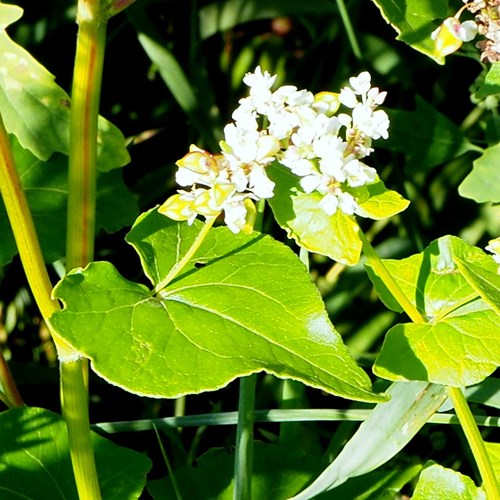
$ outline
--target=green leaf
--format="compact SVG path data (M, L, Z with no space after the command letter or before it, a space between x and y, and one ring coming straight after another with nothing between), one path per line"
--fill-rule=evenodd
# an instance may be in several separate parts
M391 150L405 155L406 159L405 171L410 175L422 171L427 171L468 151L475 149L457 125L417 95L415 111L387 110L390 120L390 137L385 141L380 141L377 147Z
M382 181L380 181L365 186L367 193L367 197L366 201L358 201L360 208L357 212L358 215L376 220L391 217L405 210L408 206L410 202L395 191L387 189Z
M482 83L474 96L478 99L483 99L490 95L500 94L500 64L498 61L492 63L488 70L483 83Z
M455 261L461 273L467 281L476 291L482 298L486 302L500 315L500 275L496 272L491 272L484 268L484 267L472 264L457 257Z
M218 389L238 377L265 370L279 377L296 379L306 384L343 397L376 402L382 397L371 393L368 376L357 366L328 318L321 299L302 263L288 247L264 235L233 234L225 227L213 229L183 272L156 296L144 286L125 280L110 263L102 262L90 264L85 270L75 269L56 286L54 293L64 304L64 310L54 315L50 321L58 332L76 349L91 359L95 371L110 382L135 393L159 397L176 397L183 394ZM147 275L155 286L185 254L189 244L198 234L203 224L196 222L192 226L167 219L154 209L139 218L127 238L138 251Z
M73 475L65 422L60 416L43 409L23 407L5 411L0 414L0 439L2 443L2 452L0 456L0 495L3 500L34 499L49 498L53 500L78 498ZM99 482L104 500L131 500L139 498L146 482L146 475L151 466L150 460L141 454L125 448L120 447L92 432L92 440L95 456Z
M497 480L500 480L500 443L486 442L485 441L485 445Z
M412 498L414 500L428 500L431 498L434 500L483 500L485 497L483 491L476 487L471 478L453 470L445 468L433 462L428 462L422 471Z
M444 64L444 58L434 55L434 42L431 38L431 34L441 21L448 17L448 2L440 1L434 1L424 2L421 0L372 0L381 11L383 18L399 33L396 39L406 43L416 50L430 57L440 64ZM439 23L432 23L438 18Z
M274 164L267 169L269 176L276 184L273 198L268 200L278 224L287 232L289 237L294 239L300 246L312 252L325 255L338 262L348 265L354 265L359 261L362 245L358 232L359 228L353 216L346 215L339 210L332 216L327 215L318 205L322 195L317 193L307 194L301 192L298 178L282 165Z
M459 186L459 194L464 197L472 199L479 203L492 202L496 203L500 202L500 183L496 182L498 174L498 166L500 159L500 143L486 149L482 155L474 161L472 170Z
M67 199L67 157L56 153L46 162L41 161L28 151L21 147L15 137L11 137L12 149L21 181L29 203L44 256L46 262L53 262L65 255ZM103 229L111 233L131 223L137 214L136 201L123 182L121 170L113 170L109 172L99 172L97 177L96 222L96 230ZM2 243L0 247L0 266L10 262L17 250L3 203L0 199L0 234L2 234Z
M428 322L399 324L389 330L373 370L378 376L392 380L424 380L446 385L462 387L479 383L493 372L500 362L500 340L496 334L499 316L478 294L461 272L455 261L459 259L482 267L486 270L497 269L494 261L481 250L456 237L446 236L435 241L421 253L402 260L383 260L385 265L403 292ZM367 265L369 275L382 300L388 307L393 308L395 300L371 267Z
M0 3L0 24L3 29L0 33L0 58L3 73L0 77L0 107L6 130L15 135L23 147L29 150L39 159L46 160L55 152L69 154L69 131L70 101L68 96L55 82L53 76L24 49L11 40L5 31L5 27L18 20L22 14L22 9L13 5ZM105 171L125 165L131 160L125 145L125 140L120 131L101 116L99 120L97 167L101 170Z
M386 393L392 398L387 402L378 404L347 443L340 453L312 484L299 494L295 496L292 500L306 500L344 484L349 479L370 472L394 457L417 433L430 417L436 412L447 397L446 390L443 386L418 382L393 383ZM333 498L348 498L340 495Z
M288 447L284 447L254 442L254 466L252 478L252 497L261 500L285 500L302 488L320 468L322 461L319 457L304 454ZM183 467L174 471L174 475L182 498L201 500L215 499L220 500L229 500L233 499L234 473L234 456L223 449L211 449L196 461L196 467ZM148 482L148 489L155 500L167 500L176 498L170 477L160 480Z

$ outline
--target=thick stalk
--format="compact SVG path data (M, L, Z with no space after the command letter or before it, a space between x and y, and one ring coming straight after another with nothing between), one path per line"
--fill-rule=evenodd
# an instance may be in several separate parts
M88 395L85 377L85 372L82 368L83 359L76 357L73 361L67 360L61 363L60 367L61 375L61 401L64 417L66 421L71 457L79 498L87 500L96 500L101 498L97 475L90 437L90 426L88 408Z
M67 243L66 263L67 269L85 266L94 258L97 142L97 127L105 45L107 13L104 0L79 0L77 14L78 32L72 90L72 101L70 131L70 152L69 157ZM61 394L62 408L68 432L70 451L76 483L80 498L101 499L90 436L88 408L88 361L72 355L61 359Z
M454 406L458 418L478 467L483 482L483 486L488 500L496 500L500 499L500 492L494 471L486 447L474 418L463 393L461 389L456 387L447 387L448 394Z

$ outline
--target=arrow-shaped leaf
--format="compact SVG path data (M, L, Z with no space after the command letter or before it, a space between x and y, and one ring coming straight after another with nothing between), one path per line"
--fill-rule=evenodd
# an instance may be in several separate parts
M238 377L265 370L280 377L297 379L307 384L347 398L376 402L382 398L372 393L368 377L355 363L327 316L323 303L302 263L289 248L264 235L233 235L225 226L212 230L194 257L179 276L155 296L146 286L126 281L110 263L99 262L71 272L56 287L55 296L63 301L65 310L52 316L51 322L61 336L91 360L95 371L112 383L139 394L161 397L171 397L219 388ZM177 223L161 215L154 209L139 219L127 238L140 253L146 273L156 285L183 256L200 231L202 224Z

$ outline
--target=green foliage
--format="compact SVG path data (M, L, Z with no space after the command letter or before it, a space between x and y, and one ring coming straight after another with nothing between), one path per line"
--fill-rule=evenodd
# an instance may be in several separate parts
M39 159L46 161L56 152L69 154L69 122L71 103L69 97L55 82L53 76L24 49L12 41L4 30L0 35L0 52L5 73L0 80L0 105L3 120L8 131L17 137L22 147L30 151ZM129 162L130 158L125 146L125 142L122 133L104 118L100 118L98 142L98 168L103 171L121 167ZM18 20L22 14L22 10L18 6L1 3L0 8L0 24L3 28Z
M266 445L256 441L254 453L255 463L254 474L252 478L252 491L255 498L271 500L285 500L302 489L309 480L325 465L319 457L307 455L297 450L290 450L288 446ZM215 498L223 500L229 500L233 498L233 465L234 457L225 450L221 449L212 449L200 457L195 467L184 467L177 470L175 477L177 487L183 498ZM167 478L148 483L148 489L155 500L164 500L176 498L171 479Z
M16 139L11 137L12 150L23 187L26 191L44 256L46 262L53 262L65 256L67 199L68 195L67 160L65 156L56 153L47 161L40 160L27 150L22 148ZM132 221L137 214L136 202L124 183L120 170L114 169L108 172L99 172L97 182L97 229L103 229L110 233L115 232ZM0 265L4 265L11 261L17 252L10 225L5 213L4 205L0 201L0 232L2 236L2 243L0 247Z
M473 481L468 477L452 470L443 467L430 461L425 466L422 472L413 496L414 500L426 500L430 498L438 500L479 500L484 498L484 494L480 489L476 487Z
M500 203L500 189L497 183L493 182L497 174L498 168L498 163L500 159L500 143L486 149L482 155L478 159L474 161L474 166L472 170L459 187L459 191L462 196L472 199L479 203L491 202Z
M384 262L402 290L428 322L419 324L415 323L398 324L389 330L380 353L374 365L374 372L379 376L393 380L426 380L435 383L461 387L478 383L493 372L500 362L500 345L494 332L499 320L498 312L494 310L483 300L460 272L456 259L473 263L491 272L496 269L495 262L480 250L467 244L458 238L446 236L435 241L420 254L401 260ZM368 264L368 272L381 298L388 307L394 308L394 298Z
M370 383L365 373L357 367L325 313L323 305L303 266L294 254L284 246L263 235L234 235L224 227L211 232L201 247L178 277L155 295L144 286L124 279L110 263L98 262L69 273L57 286L53 294L65 304L64 310L52 317L51 322L62 337L92 360L94 370L106 379L135 393L159 397L172 397L220 388L237 377L265 370L280 377L292 378L334 394L357 400L376 401L382 398L370 392ZM154 209L138 219L127 239L140 254L145 273L155 286L162 282L191 246L200 230L201 222L191 226L166 219Z
M0 491L3 499L12 500L20 498L49 498L54 499L77 498L76 486L72 473L67 434L64 421L60 416L49 411L38 408L18 408L0 413L0 434L2 445L2 452L0 460ZM119 446L93 433L92 438L102 491L102 498L106 500L131 500L139 498L144 487L146 476L151 466L150 460L141 454Z
M431 38L431 34L437 26L432 22L436 19L441 21L448 16L448 2L424 2L420 0L373 0L380 10L386 21L397 31L398 35L397 39L402 41L410 45L415 49L432 58L440 64L444 64L444 58L437 57L434 53L434 43Z
M462 44L457 56L437 56L430 33L464 4L460 1L382 0L314 0L210 0L196 3L176 0L104 1L106 13L127 10L110 21L100 109L129 136L99 117L96 261L68 273L54 288L54 297L63 308L49 319L49 329L72 347L58 352L63 363L86 357L91 361L90 406L93 421L111 421L98 427L111 432L130 431L118 439L138 453L91 434L103 499L140 499L145 483L152 498L226 499L235 495L235 455L253 463L252 498L336 499L411 498L485 498L468 474L475 469L466 447L481 444L481 437L472 438L456 400L447 399L447 386L461 387L479 424L496 427L499 403L499 367L500 276L496 262L481 249L500 233L498 173L500 130L497 112L500 84L499 63L481 62L474 42ZM317 92L341 90L350 77L369 70L373 85L388 91L389 139L374 141L366 164L377 168L377 181L360 188L345 187L360 204L356 215L326 214L318 205L322 195L305 193L290 170L274 162L265 169L276 185L275 194L256 221L262 232L232 234L226 227L209 228L201 223L174 222L159 214L156 207L176 190L173 165L195 143L215 154L238 100L247 93L241 77L258 66L277 74L277 82ZM64 264L67 218L70 99L57 82L69 82L75 42L74 9L57 0L48 0L47 9L25 4L26 16L19 6L0 3L0 111L46 261ZM65 421L49 410L21 407L0 412L0 498L77 498ZM4 206L0 203L0 346L26 400L60 411L50 396L59 394L54 346L26 288L16 248ZM494 433L485 428L486 448L495 473L486 472L474 452L484 488L492 498L500 461ZM165 478L160 459L151 473L147 455L157 459L158 443L147 430L164 423L161 445L169 475ZM12 381L0 357L0 398L8 406ZM246 376L257 382L257 394L236 393L235 379ZM230 410L254 397L260 420ZM437 423L456 423L457 414L467 439L457 442L455 429ZM342 422L319 422L331 407ZM242 431L249 438L245 447L233 444ZM124 241L119 230L133 224ZM84 390L74 396L88 403Z

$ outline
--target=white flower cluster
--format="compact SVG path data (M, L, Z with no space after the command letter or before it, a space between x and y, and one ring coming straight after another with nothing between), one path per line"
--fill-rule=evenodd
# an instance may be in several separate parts
M340 210L352 216L359 208L354 195L348 191L378 180L376 171L360 161L373 151L371 147L372 140L388 137L389 118L384 111L376 109L384 100L387 93L371 87L371 76L367 71L349 80L350 86L341 90L340 94L324 92L314 95L306 90L300 90L293 86L283 86L272 92L275 77L257 67L255 71L246 75L243 81L249 88L249 95L239 101L239 105L232 115L234 121L224 128L224 139L220 144L222 154L213 155L194 146L186 156L177 162L179 168L175 180L182 186L192 186L190 191L180 191L165 202L160 208L160 212L176 220L187 220L190 224L199 214L209 218L224 211L225 223L233 232L250 231L255 210L254 201L272 198L275 185L266 174L266 167L276 160L300 178L300 185L305 193L321 193L320 205L329 216ZM350 113L337 113L342 104Z

